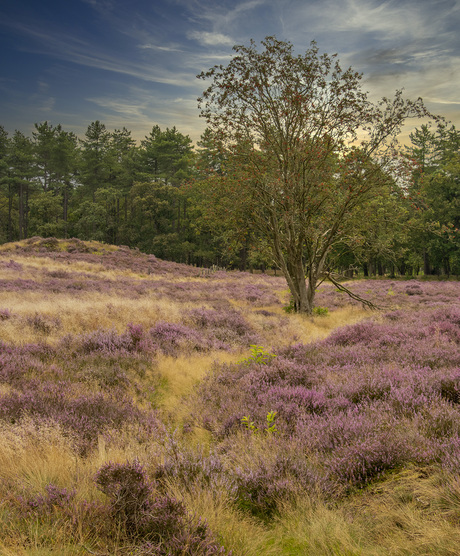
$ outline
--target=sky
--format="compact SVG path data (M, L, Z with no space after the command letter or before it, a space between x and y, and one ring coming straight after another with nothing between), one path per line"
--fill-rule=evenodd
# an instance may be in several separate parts
M47 121L83 138L89 123L99 119L110 130L126 127L136 140L142 140L156 124L163 130L173 126L196 142L206 126L199 114L197 99L207 84L195 77L202 71L230 61L234 44L249 44L250 38L259 42L269 35L293 43L296 53L305 53L313 39L321 52L337 53L342 65L363 73L363 87L373 99L391 95L402 87L407 98L422 97L431 112L442 115L460 129L460 0L0 0L0 124L11 134L17 129L30 136L35 123ZM409 130L421 125L421 121L410 121L401 140L406 141Z

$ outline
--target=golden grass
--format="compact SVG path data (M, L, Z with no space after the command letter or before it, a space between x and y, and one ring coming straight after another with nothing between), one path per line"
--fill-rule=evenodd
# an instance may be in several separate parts
M287 314L279 307L264 307L265 310L273 314L273 316L264 316L251 309L246 312L245 316L255 329L264 339L265 347L280 347L290 345L294 343L309 343L326 338L332 331L341 326L355 323L370 316L370 312L360 308L351 306L335 310L324 316L308 316L300 314Z
M132 299L106 294L88 292L77 297L67 294L44 295L39 292L20 292L10 293L0 292L0 307L9 309L15 318L2 321L0 329L0 339L8 343L17 344L36 342L45 339L52 344L66 334L81 334L100 329L115 329L120 333L124 331L128 323L142 324L147 328L155 325L158 321L179 322L184 311L193 305L175 303L166 299L144 298ZM46 333L27 322L27 317L32 317L36 314L42 316L50 326L50 330Z
M40 492L47 484L51 483L65 487L75 482L75 468L77 460L68 440L63 437L58 426L48 426L42 425L38 430L34 425L31 419L23 419L20 424L10 425L3 423L0 430L0 476L2 481L9 482L15 479L20 479L22 485L32 492Z
M132 440L128 423L125 431L118 432L116 442L107 447L101 436L97 448L90 456L83 459L77 456L71 447L69 440L62 435L57 425L35 427L32 420L24 419L16 425L2 424L0 430L0 555L56 555L88 554L88 546L100 547L96 552L99 556L116 554L116 539L110 539L111 548L102 546L96 523L88 524L84 506L77 505L72 509L73 523L58 511L43 515L36 519L32 516L12 513L7 507L8 501L18 497L29 499L42 495L49 484L75 492L75 501L106 501L104 496L97 490L94 478L97 470L107 462L122 463L136 459L151 464L156 460L152 456L156 442L141 446Z
M169 414L173 414L175 419L179 421L188 416L186 407L181 404L181 400L190 394L193 389L211 368L214 363L228 363L235 362L241 359L241 354L216 351L204 354L197 354L183 355L176 357L160 356L157 361L156 371L159 373L163 380L163 384L158 402L160 408Z
M191 513L202 516L207 522L211 530L217 533L219 541L226 547L231 547L235 556L261 556L280 556L277 547L270 548L268 545L271 537L269 529L256 520L244 514L236 509L228 495L223 489L203 489L197 484L187 490L180 488L177 484L171 483L168 489L171 494L178 499L182 500Z
M460 479L412 468L390 475L379 483L331 506L305 495L294 502L280 501L280 515L265 524L237 510L225 489L211 489L196 485L185 491L179 484L169 483L169 493L184 500L190 512L202 516L221 541L238 556L324 556L371 556L458 555L460 543ZM69 489L76 488L78 500L102 500L94 482L94 474L104 463L133 461L136 457L150 470L163 459L165 448L157 438L141 444L130 432L129 422L108 445L100 436L97 449L85 459L79 458L57 426L35 428L31 420L23 419L20 424L0 424L0 492L2 498L23 492L41 494L48 483ZM113 294L82 292L77 295L26 292L0 292L0 308L8 308L14 316L0 322L0 340L13 344L43 341L54 343L67 334L80 334L99 329L115 329L122 333L130 322L150 327L159 321L180 322L185 311L202 303L180 303L153 295L132 299ZM155 402L169 427L174 428L191 418L186 399L215 362L226 363L236 362L249 355L249 348L238 352L216 352L184 354L176 358L159 355L146 372L145 383L155 382L157 373L161 378ZM333 311L326 316L287 315L280 306L254 307L243 301L232 303L241 311L261 337L265 348L269 349L298 342L306 343L327 337L335 328L354 323L372 314L367 311L351 307ZM83 545L98 546L97 538L88 538L82 530L79 546L69 546L68 529L62 522L37 524L31 519L27 530L19 523L9 523L10 529L1 531L7 519L6 506L0 503L0 556L35 556L89 554ZM94 273L101 277L113 279L122 276L145 278L130 271L107 270L102 265L76 261L68 265L48 257L18 256L12 251L8 256L23 265L22 278L35 278L38 271L63 270ZM191 445L210 446L210 433L199 427L185 437ZM37 329L27 320L37 314L56 324L46 333ZM264 448L256 445L254 450L241 455L239 462L251 463L250 458ZM175 282L202 281L206 278L167 277ZM2 270L0 278L11 277L12 271ZM272 317L257 314L262 309L272 312ZM8 385L0 385L0 393L9 392ZM286 292L278 291L281 300ZM262 441L254 436L254 444Z

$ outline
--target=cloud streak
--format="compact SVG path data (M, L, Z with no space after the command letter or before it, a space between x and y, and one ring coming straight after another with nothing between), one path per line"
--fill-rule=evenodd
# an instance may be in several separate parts
M75 120L75 127L93 116L111 123L135 127L138 135L151 129L152 122L168 126L184 126L196 141L203 129L204 121L198 118L196 98L202 91L203 83L196 80L196 75L214 65L229 62L234 44L248 44L251 37L258 42L268 35L292 42L299 53L304 52L315 38L321 52L338 53L343 66L351 65L364 74L363 84L374 97L389 96L396 88L403 88L410 98L422 96L433 109L442 110L451 119L460 124L459 102L460 0L438 0L434 4L417 0L238 0L133 0L84 0L47 13L36 0L17 0L0 8L0 28L3 32L0 88L4 97L3 112L10 117L9 128L20 127L22 119L34 113L58 118L64 113L68 122Z
M234 41L230 37L220 33L204 31L191 31L187 33L188 37L197 41L201 44L207 46L214 46L218 45L229 46L234 46Z

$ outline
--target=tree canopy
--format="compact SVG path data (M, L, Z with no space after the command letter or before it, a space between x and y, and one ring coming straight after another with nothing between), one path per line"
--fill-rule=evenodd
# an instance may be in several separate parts
M384 98L378 103L372 103L360 85L361 75L350 68L343 70L336 55L320 54L315 42L304 55L295 55L292 44L267 36L260 52L253 40L249 46L234 46L235 55L227 66L215 66L197 77L212 81L199 100L200 109L220 149L225 152L225 174L220 173L214 182L220 186L228 179L237 185L233 190L235 199L247 201L247 208L261 236L271 247L273 259L286 276L296 311L312 313L316 286L327 270L328 255L336 244L342 242L354 226L353 212L372 196L379 195L388 182L398 179L398 153L396 149L396 139L406 118L429 116L421 99L413 101L403 99L401 91L397 91L393 99Z

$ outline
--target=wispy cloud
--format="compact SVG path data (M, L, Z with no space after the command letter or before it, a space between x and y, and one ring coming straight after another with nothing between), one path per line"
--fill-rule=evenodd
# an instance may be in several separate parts
M232 27L243 18L247 19L251 14L255 10L265 4L270 4L265 0L250 0L238 2L234 2L232 7L230 3L220 3L208 0L204 2L192 2L189 4L193 10L194 17L198 20L207 21L214 30L223 30Z
M87 98L86 100L95 104L99 107L104 109L118 114L127 119L138 118L144 118L147 105L146 103L136 103L132 98L131 100L100 97L98 98Z
M125 59L121 58L119 53L105 52L96 44L70 35L57 32L51 34L23 24L16 24L16 29L25 35L34 38L40 46L21 48L35 54L40 53L45 54L54 58L88 67L107 71L140 79L145 81L180 86L187 86L190 82L190 74L170 70L139 60Z
M141 49L148 50L153 50L165 52L170 52L174 53L177 52L184 52L184 49L179 47L180 46L167 46L148 43L146 44L140 44L137 46Z
M51 112L54 108L56 102L56 98L52 97L49 97L45 99L42 99L38 107L39 110L43 112Z
M191 31L187 33L187 37L193 39L197 40L200 44L208 46L215 46L220 45L229 46L233 46L235 41L228 36L221 33L212 32L204 31Z
M123 96L108 95L96 97L89 97L85 99L97 106L100 117L109 128L123 127L129 120L129 128L132 132L135 139L140 140L147 134L154 125L158 125L162 128L177 126L181 132L188 135L196 142L204 130L204 123L197 119L197 107L195 98L191 96L183 96L171 97L163 95L152 95L151 90L140 87L130 87Z
M12 128L40 113L51 119L63 117L63 123L74 121L78 130L88 118L103 119L107 126L128 126L138 138L155 122L162 127L176 125L195 139L202 132L203 120L198 118L196 98L202 91L203 83L195 78L196 74L216 64L229 62L234 44L248 44L250 37L260 42L267 34L292 42L297 52L303 53L315 38L321 52L338 53L343 66L351 65L364 74L363 86L375 97L390 96L395 89L404 88L408 98L422 96L434 111L441 111L452 119L460 119L458 96L460 85L460 0L438 0L431 2L416 0L265 0L82 0L72 4L72 10L58 10L46 16L39 3L28 0L20 1L29 8L23 11L13 3L4 3L0 9L0 30L5 31L3 45L12 57L19 51L28 64L27 75L6 62L0 80L4 113L11 113ZM76 22L69 16L71 12L77 15Z

